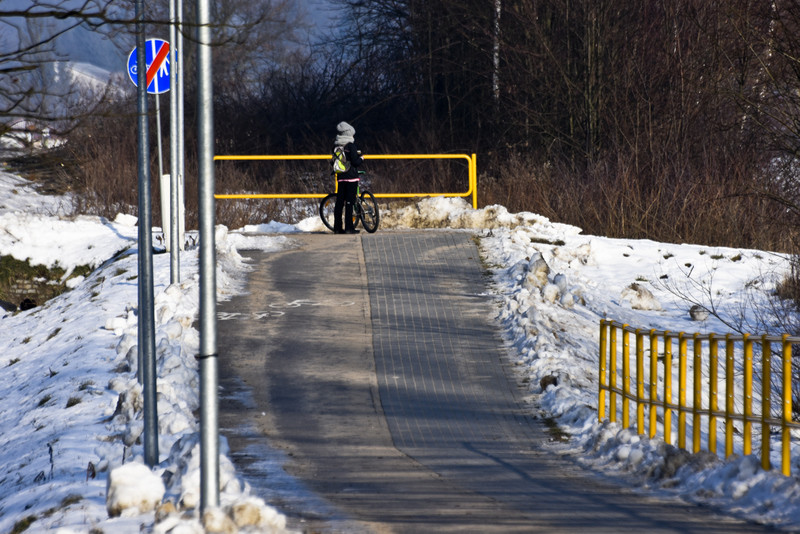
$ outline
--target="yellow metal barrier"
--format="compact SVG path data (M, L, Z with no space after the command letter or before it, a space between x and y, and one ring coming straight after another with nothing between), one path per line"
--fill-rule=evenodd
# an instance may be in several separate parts
M436 196L453 197L472 197L472 207L477 210L477 172L476 155L456 154L403 154L399 155L365 155L363 159L370 160L428 159L463 159L467 161L468 167L468 188L466 192L430 193L372 193L378 198L407 198ZM216 155L214 161L287 161L310 160L329 160L331 155ZM215 199L284 199L323 198L329 193L301 194L216 194Z
M598 417L614 423L621 414L621 427L630 427L630 402L636 403L636 428L639 434L655 437L660 425L665 443L672 443L673 412L677 412L677 446L686 449L687 430L691 430L691 451L699 452L705 443L708 452L717 453L717 424L724 420L725 457L734 453L734 434L741 434L741 454L752 454L754 437L753 424L760 425L760 432L756 433L763 469L769 470L773 438L780 441L782 474L791 475L791 431L800 427L792 418L792 348L800 343L800 337L780 336L726 335L723 340L715 334L691 334L652 330L647 333L618 322L604 319L600 321ZM634 334L635 378L631 374L631 357L630 334ZM761 366L754 366L754 347L758 343L761 349ZM678 398L675 404L672 380L675 372L678 376ZM677 369L673 368L672 342L677 339ZM724 384L724 411L719 408L719 388ZM719 359L719 342L726 344L724 362ZM772 394L780 394L781 404L773 409ZM616 347L620 331L622 340L621 351ZM688 353L688 341L692 339L691 360ZM771 427L780 428L779 434L772 435ZM781 346L781 351L773 351L773 344ZM662 421L658 421L658 409L663 414ZM705 421L706 427L705 439L702 434ZM724 366L724 375L720 374L720 366ZM688 395L689 384L692 388L692 395ZM645 414L649 415L645 429ZM616 380L621 375L621 386Z

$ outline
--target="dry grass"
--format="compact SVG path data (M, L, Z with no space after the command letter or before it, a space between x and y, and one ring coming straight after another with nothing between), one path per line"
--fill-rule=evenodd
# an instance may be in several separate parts
M790 251L793 237L797 233L798 223L789 212L780 210L777 204L765 198L759 189L764 184L757 170L745 162L722 169L710 167L691 171L668 165L651 171L643 175L625 161L599 162L579 174L564 166L534 163L518 156L501 165L495 178L482 177L479 181L481 202L502 204L512 211L533 211L554 220L581 227L585 233L625 238L643 238L669 242L688 242L712 245Z

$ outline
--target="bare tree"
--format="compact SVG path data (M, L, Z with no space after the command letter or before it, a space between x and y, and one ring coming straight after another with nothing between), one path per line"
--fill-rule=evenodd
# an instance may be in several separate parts
M75 58L64 53L64 42L75 35L84 40L87 48L103 39L107 41L105 48L118 47L123 58L133 46L133 2L107 0L6 0L0 4L0 137L18 128L21 140L32 140L32 130L48 129L64 133L76 125L76 119L91 115L110 97L119 96L120 88L95 83L94 87L80 86L73 70ZM302 24L302 16L288 0L220 0L214 3L215 63L215 80L219 87L219 94L255 90L255 82L263 72L286 61L298 48L295 37ZM168 36L168 0L160 0L148 5L147 18L148 36ZM192 6L188 2L183 25L186 48L185 63L191 66L194 35ZM193 84L192 69L187 69L186 83ZM124 62L119 60L118 71L124 71Z
M0 92L0 136L16 128L30 129L34 123L46 124L54 129L69 123L69 120L85 113L86 109L76 109L75 105L80 100L76 94L77 90L63 66L65 55L57 48L58 39L81 27L96 32L113 33L125 20L125 11L108 0L11 0L0 5Z

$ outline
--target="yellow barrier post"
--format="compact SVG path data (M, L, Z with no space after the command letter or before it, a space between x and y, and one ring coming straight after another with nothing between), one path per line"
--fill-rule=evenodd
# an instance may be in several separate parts
M602 422L605 417L605 406L607 382L606 352L607 344L607 334L608 326L605 319L601 319L600 323L599 346L599 380L598 409L598 421Z
M687 339L684 333L680 331L679 336L679 382L678 425L678 447L682 449L686 449L686 416L687 376Z
M636 339L636 387L637 409L637 434L645 434L644 421L644 410L645 406L644 391L644 370L643 355L644 351L643 342L643 335L640 329L637 329L635 333Z
M669 406L672 401L672 340L668 331L664 333L664 425L664 442L671 445L672 421L672 410Z
M733 437L734 395L734 342L730 334L726 334L726 382L725 437L725 457L728 458L733 454Z
M709 406L708 445L709 451L716 454L717 450L717 428L716 413L718 410L718 341L713 333L709 335Z
M789 476L791 471L791 434L789 425L792 421L792 345L788 341L788 334L784 334L782 338L782 420L781 430L782 450L782 472L785 476Z
M609 387L610 391L609 398L609 421L612 423L616 422L616 378L617 374L616 369L616 355L617 327L610 323L609 362Z
M767 335L762 335L762 365L761 388L762 405L761 410L761 463L764 470L770 470L770 455L771 449L769 420L771 415L771 344Z
M471 159L471 168L470 166L471 182L470 188L472 191L472 201L473 209L478 209L477 198L477 161L476 154L473 153Z
M752 342L749 338L749 334L743 334L744 348L744 422L743 453L745 456L752 453L752 423L751 418L753 414L752 407L753 381L753 357Z
M629 339L630 335L627 325L623 325L622 330L623 341L622 352L622 384L623 388L622 399L622 425L623 429L628 428L630 423L630 415L629 411L630 397L630 344Z
M701 421L702 399L702 341L698 332L693 335L693 384L692 431L693 453L698 453L701 448Z
M657 387L658 385L658 339L655 329L650 329L650 397L649 420L649 437L653 438L657 431L657 407L655 403L658 397Z

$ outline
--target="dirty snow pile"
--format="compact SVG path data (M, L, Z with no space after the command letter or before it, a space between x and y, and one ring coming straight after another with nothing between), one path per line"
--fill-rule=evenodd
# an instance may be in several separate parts
M600 318L612 319L638 328L678 332L780 334L786 322L773 323L781 303L773 296L776 285L790 270L787 256L762 251L585 236L579 230L540 218L528 225L494 230L481 241L486 263L495 267L495 288L504 303L498 317L518 368L529 382L530 404L544 417L553 418L570 437L567 443L553 442L553 451L572 456L586 467L623 479L637 487L678 495L686 500L708 505L743 518L789 530L800 530L799 447L793 446L792 478L780 475L780 450L772 450L773 471L761 471L758 454L742 456L741 434L735 437L735 454L726 461L708 452L693 455L665 443L659 433L652 439L638 435L633 428L623 430L619 423L597 422L599 327ZM714 313L694 314L697 307ZM677 391L677 373L672 381Z
M197 517L200 484L198 423L193 413L198 409L198 331L192 326L198 311L197 249L181 253L182 283L169 285L169 254L154 255L155 311L160 465L152 470L143 464L142 388L137 379L137 219L122 214L112 221L90 216L65 217L68 198L40 196L21 178L0 172L0 256L11 255L22 261L70 270L81 264L95 268L89 276L71 278L73 289L32 310L0 315L0 426L0 463L5 466L0 481L0 532L203 532L203 523L211 530L230 532L285 532L285 517L253 495L228 458L226 444L222 438L220 462L221 508ZM216 234L218 261L217 279L218 293L222 298L237 291L247 267L235 249L243 238L219 227ZM274 250L284 246L285 237L248 238L248 247Z

